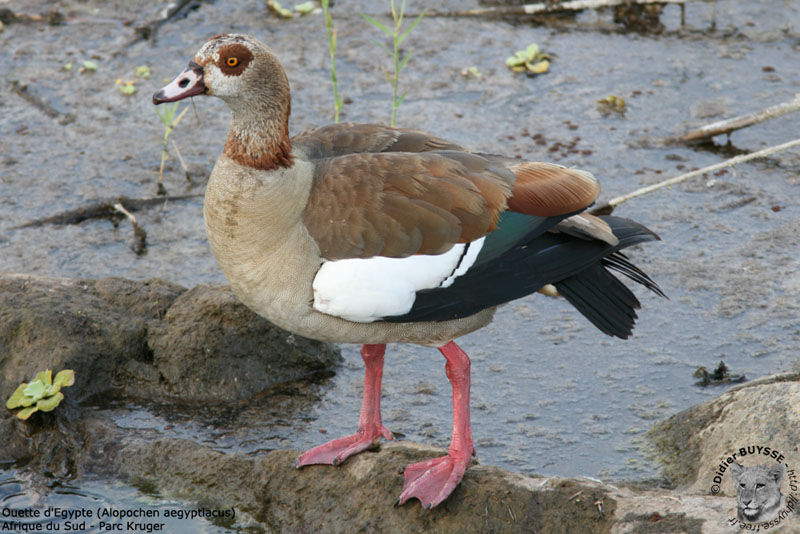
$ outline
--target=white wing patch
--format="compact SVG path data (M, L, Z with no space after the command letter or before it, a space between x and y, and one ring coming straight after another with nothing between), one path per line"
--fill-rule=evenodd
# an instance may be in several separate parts
M457 244L445 253L438 255L416 255L405 258L376 257L365 259L348 259L324 262L313 281L314 307L317 311L355 322L368 323L389 316L402 315L410 311L413 306L417 291L439 287L448 287L473 265L482 247L485 237L468 244Z

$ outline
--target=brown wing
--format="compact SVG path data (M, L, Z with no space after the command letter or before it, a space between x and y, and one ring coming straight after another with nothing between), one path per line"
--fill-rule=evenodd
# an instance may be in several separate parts
M514 174L503 167L498 167L486 158L464 152L446 151L419 153L359 153L318 161L308 204L303 215L303 222L320 247L322 255L325 259L363 258L375 256L404 257L415 254L437 254L445 252L456 243L473 241L495 229L499 213L504 210L515 180Z
M463 148L444 140L416 130L392 128L373 124L342 123L329 125L304 132L294 137L292 143L296 150L300 150L310 159L320 159L355 153L404 152L418 153L439 150L463 150Z
M299 134L292 141L294 148L317 165L309 201L303 216L304 223L320 247L323 256L329 260L372 256L403 257L415 254L438 254L446 251L455 243L475 240L495 230L499 213L506 209L537 216L556 216L575 212L589 206L597 196L600 186L591 174L553 164L521 161L500 156L470 153L461 147L420 131L385 127L380 125L347 123L326 126Z
M593 203L599 194L600 188L598 181L588 172L576 169L569 169L559 165L539 162L518 162L507 166L517 177L512 198L508 201L510 210L532 215L547 216L556 216L584 209Z

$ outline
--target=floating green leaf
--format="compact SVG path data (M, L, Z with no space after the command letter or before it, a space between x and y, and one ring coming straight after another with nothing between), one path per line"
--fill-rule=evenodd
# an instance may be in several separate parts
M40 372L35 376L34 381L39 380L46 386L52 385L52 371L48 369Z
M533 43L524 50L517 50L514 55L506 59L506 65L515 72L529 72L535 74L540 74L548 71L550 63L550 56L541 52L537 43Z
M601 111L606 112L624 113L626 109L626 101L622 97L615 95L610 95L597 101Z
M309 1L299 4L295 5L293 9L302 15L305 15L309 13L314 9L315 5L313 1Z
M98 68L98 64L95 62L91 60L85 60L82 64L82 69L88 71L96 71Z
M547 72L549 68L550 62L546 59L545 59L532 64L528 63L525 64L527 69L531 72L535 74L541 74Z
M293 14L291 10L283 7L278 1L274 0L267 0L267 6L282 18L287 18L285 19L293 18Z
M13 409L25 406L23 403L25 399L24 391L28 384L23 382L8 399L6 405L7 409Z
M37 402L37 408L42 411L47 412L51 411L56 408L61 401L64 397L63 393L57 392L54 396L48 397Z
M18 412L17 416L19 419L26 420L34 413L38 411L38 407L34 406L32 406L24 409L19 412Z
M138 66L135 70L135 74L137 78L138 77L144 79L148 79L151 75L151 71L149 67L145 65L140 65L142 66Z
M74 385L75 375L74 370L62 370L56 376L54 382L51 370L46 370L38 373L33 381L20 384L6 402L6 407L11 410L18 408L24 408L17 413L17 418L25 420L37 411L53 411L65 396L59 391L62 387Z
M69 71L73 68L73 63L71 62L67 62L62 66L62 70Z
M133 84L133 82L126 82L126 83L118 85L118 89L120 93L126 96L130 96L136 93L136 88Z
M75 379L75 371L67 369L58 372L53 381L53 385L57 385L61 387L74 385Z
M44 383L39 379L37 379L28 384L28 386L24 389L23 394L27 397L33 398L36 401L40 399L45 395L46 387Z
M471 76L477 78L482 78L482 74L476 66L473 66L462 69L461 74L464 76L470 77Z

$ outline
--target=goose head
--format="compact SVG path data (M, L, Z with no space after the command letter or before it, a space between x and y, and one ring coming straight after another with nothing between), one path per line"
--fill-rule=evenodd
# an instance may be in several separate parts
M225 101L232 112L232 122L224 153L241 164L263 170L279 167L289 166L291 162L288 123L291 105L289 84L284 70L276 56L268 47L251 36L240 34L224 34L213 37L201 47L189 63L186 69L171 82L156 92L152 98L155 105L167 102L174 102L198 95L216 96Z

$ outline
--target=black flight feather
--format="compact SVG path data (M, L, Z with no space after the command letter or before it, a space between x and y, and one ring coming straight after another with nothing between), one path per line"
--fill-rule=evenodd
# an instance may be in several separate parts
M620 250L638 243L658 239L658 236L639 223L618 217L602 216L620 242L616 246L597 240L586 240L559 233L551 233L546 231L564 217L556 218L552 221L531 223L515 213L508 220L510 229L506 231L502 220L499 230L489 235L474 265L450 286L419 291L412 309L406 314L382 318L389 322L439 321L466 317L489 307L508 302L534 292L546 284L554 284L561 294L599 329L609 335L625 338L630 335L640 304L632 292L607 270L615 270L662 296L663 292L651 278L627 259ZM515 234L513 242L509 242L509 234Z

